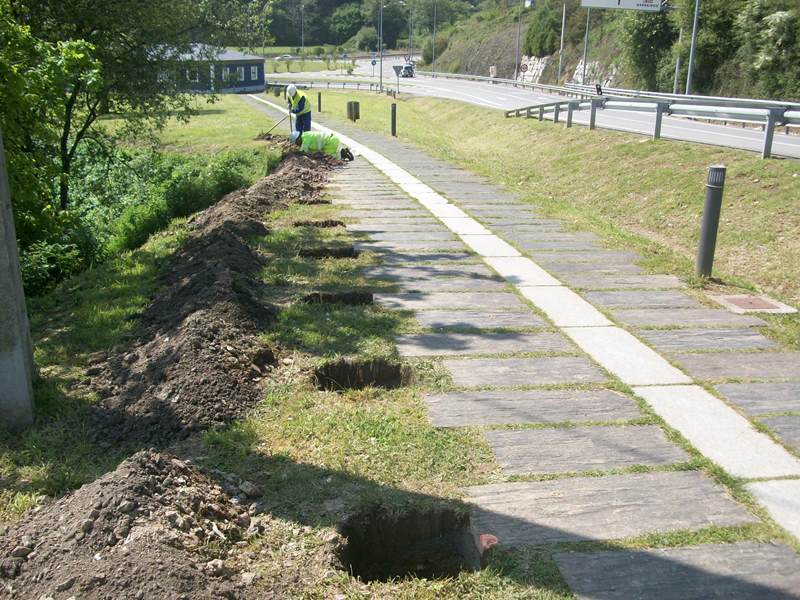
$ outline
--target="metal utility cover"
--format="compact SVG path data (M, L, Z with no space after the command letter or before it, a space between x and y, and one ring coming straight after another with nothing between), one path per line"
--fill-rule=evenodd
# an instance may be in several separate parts
M742 314L756 312L779 314L788 314L797 313L796 309L773 299L764 296L750 295L709 295L711 299L733 312L737 314Z
M582 0L581 7L592 8L622 9L636 10L654 12L659 12L663 9L662 0Z

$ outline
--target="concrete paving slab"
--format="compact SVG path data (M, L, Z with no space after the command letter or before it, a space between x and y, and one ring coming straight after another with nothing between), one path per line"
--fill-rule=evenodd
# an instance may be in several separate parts
M615 551L559 553L553 557L562 575L579 600L643 600L647 599L670 600L705 600L713 598L735 600L779 600L800 599L800 559L788 546L751 542L742 542L734 544L710 544L679 548L648 549Z
M669 275L621 275L581 274L577 273L563 276L564 281L570 286L581 289L594 290L633 289L675 289L685 287L683 283L676 277Z
M503 546L511 546L594 540L609 540L667 531L702 529L713 525L728 526L757 522L756 518L743 507L729 498L725 490L697 471L644 473L585 478L581 477L535 482L495 484L470 488L468 500L474 504L473 529L478 534L494 534Z
M636 291L596 291L588 292L585 296L588 301L594 304L609 308L702 308L698 302L686 294L676 291L659 291L640 290Z
M440 264L467 264L476 263L479 259L476 255L466 252L446 252L423 251L419 252L397 252L382 255L381 259L384 264L389 265L411 264L415 265L431 263Z
M527 241L512 239L518 247L526 251L535 251L539 253L544 252L565 250L590 252L599 251L603 248L598 244L590 242L576 241L542 240L527 240Z
M634 387L635 393L644 399L667 424L678 431L699 451L734 476L750 478L793 476L800 475L800 461L764 434L757 431L749 421L734 410L699 386L682 386Z
M599 240L598 236L591 233L546 229L541 229L537 231L525 231L518 228L507 229L503 232L505 237L521 244L544 242L573 242L577 244L582 244Z
M768 481L751 483L746 486L748 490L760 503L766 507L771 517L784 529L800 540L800 480L790 480ZM794 591L798 593L800 589L796 587Z
M346 230L358 233L370 233L389 232L393 231L400 232L415 232L424 234L432 232L446 232L447 230L441 225L434 222L427 223L427 222L422 223L412 222L412 218L399 222L395 221L390 223L365 223L347 224Z
M643 274L644 270L636 264L621 264L613 265L590 262L555 262L543 260L541 256L537 258L537 263L543 266L550 272L556 275L564 274L583 273L592 273L602 275L637 274Z
M543 357L539 358L473 359L445 359L442 364L452 377L454 384L458 387L470 388L483 387L507 387L589 383L602 383L606 381L606 376L586 359L581 357Z
M548 474L595 471L605 471L638 465L661 466L674 464L688 459L688 454L667 440L660 428L656 426L626 426L622 427L590 427L487 431L485 435L505 475Z
M438 427L480 426L510 424L621 421L641 418L641 413L633 400L625 395L605 389L601 390L550 390L453 392L436 395L429 395L425 399L432 424Z
M485 262L495 270L505 279L516 286L554 286L561 285L560 282L528 258L522 257L486 257Z
M442 219L443 226L445 226L453 232L457 234L484 235L489 235L491 232L478 222L471 218L446 218Z
M777 344L752 329L688 329L666 330L643 330L638 335L658 350L666 352L719 351L769 349L777 348Z
M444 218L469 218L469 215L456 206L449 204L444 204L446 205L431 206L430 211L434 216L441 219Z
M549 265L567 263L590 263L600 265L630 264L642 259L641 255L633 252L614 250L606 250L608 251L590 253L572 252L546 253L541 253L537 258L537 262L543 266L548 267Z
M800 383L745 383L723 384L715 388L730 401L751 416L762 414L788 412L800 412Z
M391 231L389 232L374 232L366 233L371 241L377 241L419 242L421 239L425 242L456 241L457 238L451 233L446 231L426 232L423 236L416 232Z
M417 314L416 318L422 327L434 329L494 329L505 328L512 329L545 327L549 325L542 319L530 312L466 311L424 311Z
M432 240L428 241L378 241L374 242L366 241L361 241L354 244L360 251L389 252L402 252L422 250L449 250L456 251L465 249L463 243L459 241L447 241Z
M422 292L420 293L455 291L474 292L501 292L507 289L508 284L503 281L470 277L445 277L441 278L433 278L399 281L392 282L392 286L399 291L406 292Z
M565 287L552 286L548 287L523 287L519 288L520 293L546 314L557 326L594 327L611 325L611 322L594 307L573 291Z
M787 381L800 381L800 352L757 352L753 353L733 352L721 354L675 354L674 359L678 364L694 377L701 380L744 379Z
M561 334L548 332L532 334L518 333L484 333L478 334L450 333L419 334L403 336L396 339L396 345L400 356L439 356L480 355L547 352L575 352L575 347Z
M483 264L445 265L432 265L388 266L375 266L362 270L363 275L367 277L395 281L422 280L436 280L447 277L469 277L488 280L501 281L494 273Z
M628 325L638 327L753 327L766 326L765 322L757 317L745 315L736 315L724 310L701 308L697 309L684 308L680 309L618 309L613 312L614 316L621 322Z
M770 428L784 444L792 447L797 450L800 450L800 416L777 416L775 417L767 417L758 419Z
M474 251L478 254L484 257L511 257L520 256L520 252L500 238L494 235L460 235L461 239Z
M492 292L482 293L435 292L431 293L376 294L374 298L375 303L388 308L411 310L442 309L480 309L525 311L529 309L516 295L508 292Z
M430 215L422 208L417 209L387 210L386 209L364 210L344 210L340 213L343 218L352 219L373 218L388 219L411 218L424 218Z
M566 327L563 331L582 349L601 365L629 385L658 385L690 383L690 378L674 367L658 354L625 330L615 327Z

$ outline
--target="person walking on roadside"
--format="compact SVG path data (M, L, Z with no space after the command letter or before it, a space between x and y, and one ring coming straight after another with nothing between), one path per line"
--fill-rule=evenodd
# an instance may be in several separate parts
M338 137L331 133L313 132L301 132L295 131L290 136L291 142L299 146L301 151L305 153L309 153L322 152L341 160L348 161L354 160L354 156L348 147L342 145Z
M295 130L300 133L310 131L311 127L311 105L307 97L302 91L298 90L294 84L289 84L287 88L288 107L291 113L295 115Z

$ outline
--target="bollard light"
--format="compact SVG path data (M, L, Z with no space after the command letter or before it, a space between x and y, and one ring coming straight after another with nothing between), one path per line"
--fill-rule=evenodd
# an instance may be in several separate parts
M726 172L726 167L722 165L709 166L706 188L706 193L697 260L697 274L702 277L710 277L712 273L722 202Z

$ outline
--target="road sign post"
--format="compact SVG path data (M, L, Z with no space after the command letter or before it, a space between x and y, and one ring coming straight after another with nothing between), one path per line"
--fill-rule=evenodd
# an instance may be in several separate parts
M32 397L32 383L33 369L32 348L20 269L19 261L2 138L0 132L0 423L13 428L29 425L33 420Z

